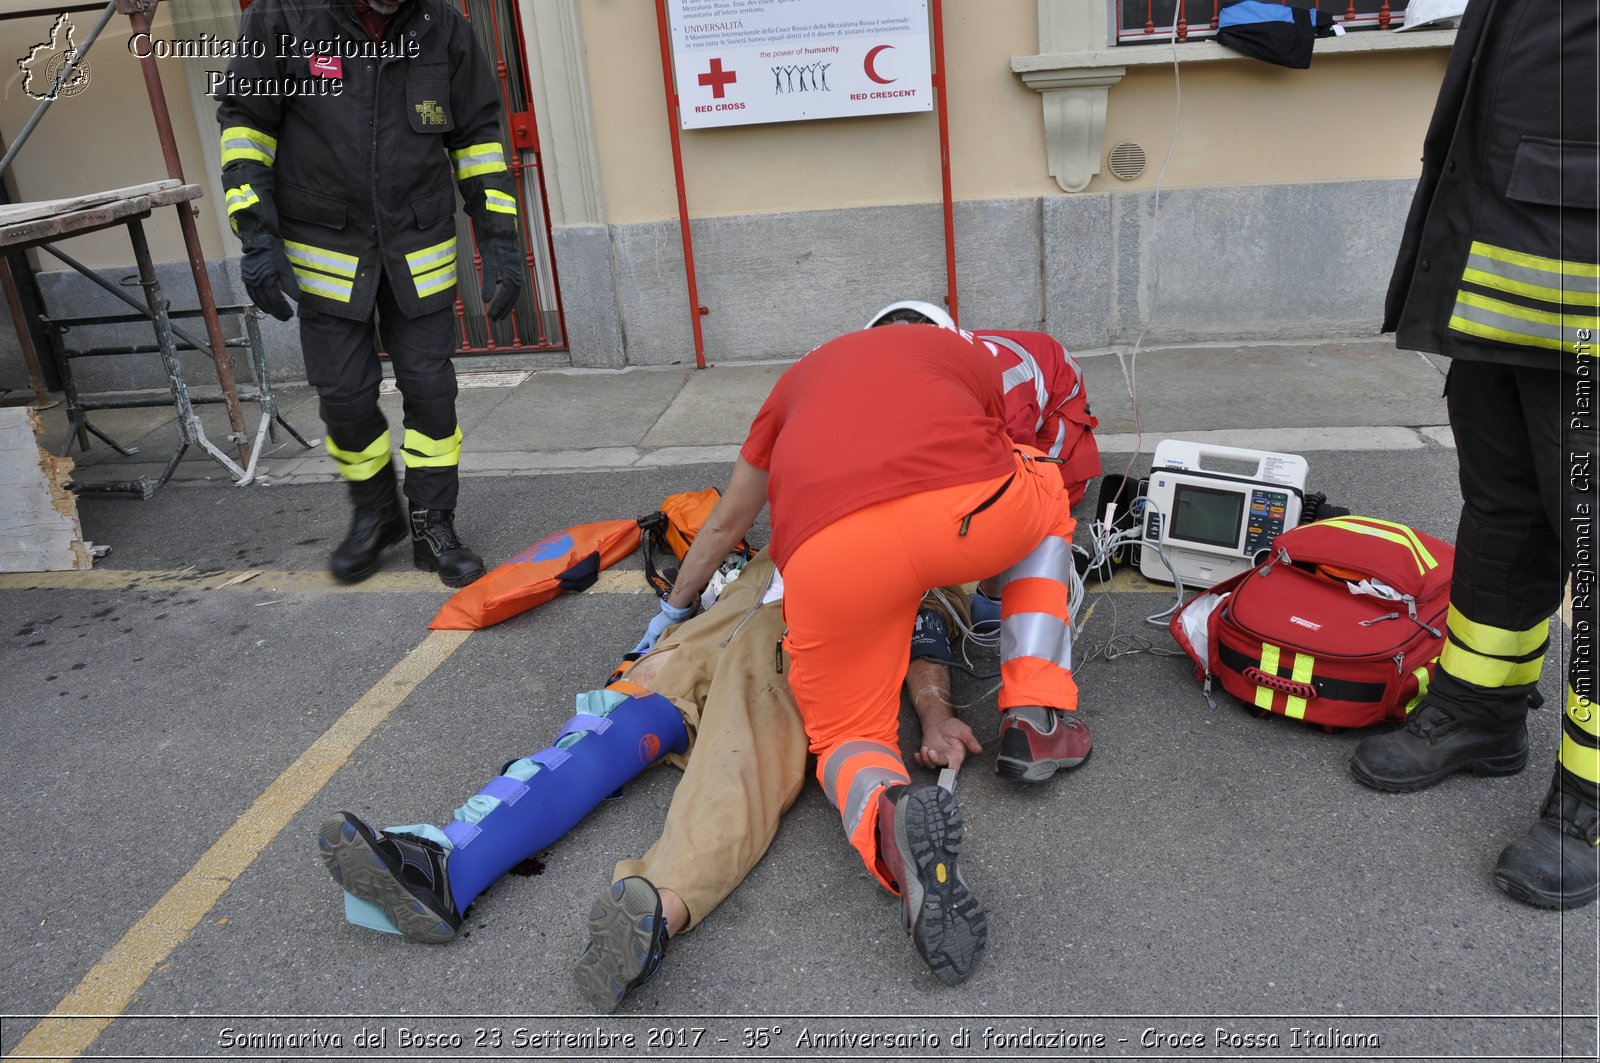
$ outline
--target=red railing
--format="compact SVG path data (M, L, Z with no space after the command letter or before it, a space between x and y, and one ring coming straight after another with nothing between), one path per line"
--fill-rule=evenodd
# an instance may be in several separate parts
M455 306L460 334L459 354L480 354L565 349L566 339L536 122L525 60L526 50L519 7L513 0L458 0L483 50L494 65L501 91L504 117L503 140L509 147L507 161L517 189L524 268L524 287L514 312L501 322L488 322L481 295L482 258L470 226L462 224L458 239L471 249L472 272L461 276Z
M1211 38L1216 32L1221 0L1113 0L1117 43L1126 44L1168 41L1173 37L1175 21L1178 41ZM1366 28L1385 29L1398 25L1407 0L1321 0L1308 6L1330 10L1344 9L1336 21L1348 30Z

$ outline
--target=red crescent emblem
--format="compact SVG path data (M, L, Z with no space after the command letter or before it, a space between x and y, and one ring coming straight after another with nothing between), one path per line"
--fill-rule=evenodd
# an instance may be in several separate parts
M886 78L879 75L875 68L874 63L881 52L894 49L892 45L878 45L869 50L865 57L863 65L866 75L876 83L885 85L890 84L897 80L896 78Z

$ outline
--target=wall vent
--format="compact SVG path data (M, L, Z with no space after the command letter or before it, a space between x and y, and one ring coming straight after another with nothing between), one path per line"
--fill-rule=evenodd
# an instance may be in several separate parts
M1112 174L1118 178L1127 181L1135 180L1144 172L1147 162L1146 153L1140 145L1132 142L1125 141L1115 145L1111 150L1109 156L1109 168Z

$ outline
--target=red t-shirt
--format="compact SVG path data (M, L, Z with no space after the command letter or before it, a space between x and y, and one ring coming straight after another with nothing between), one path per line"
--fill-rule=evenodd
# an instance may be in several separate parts
M1000 477L1013 469L1012 443L1006 432L1000 370L993 355L967 337L932 326L907 325L854 332L817 347L783 374L754 420L740 455L751 464L768 471L772 530L771 552L780 569L809 536L841 517L875 503L929 490Z

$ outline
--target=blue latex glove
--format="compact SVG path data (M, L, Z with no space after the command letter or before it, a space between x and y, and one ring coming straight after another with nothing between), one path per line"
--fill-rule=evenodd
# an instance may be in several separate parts
M970 603L971 620L975 629L988 625L998 626L1002 617L1001 602L988 597L979 591L974 591Z
M642 640L630 651L636 655L645 653L653 647L667 628L688 618L693 610L693 606L673 607L663 599L657 616L652 619Z

